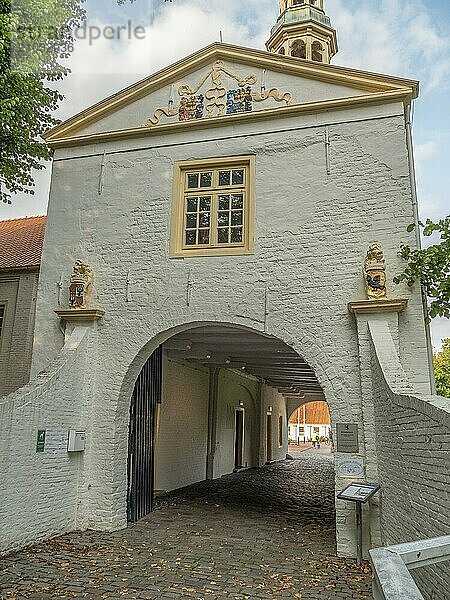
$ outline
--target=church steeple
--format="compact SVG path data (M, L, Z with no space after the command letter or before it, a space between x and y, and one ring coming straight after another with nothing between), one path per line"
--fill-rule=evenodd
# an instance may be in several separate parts
M271 31L270 37L266 44L267 49L272 52L329 64L332 58L338 51L336 30L332 27L330 18L324 13L323 0L280 0L280 15Z

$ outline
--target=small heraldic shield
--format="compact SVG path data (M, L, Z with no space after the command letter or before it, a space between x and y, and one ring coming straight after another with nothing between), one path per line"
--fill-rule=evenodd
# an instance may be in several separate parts
M387 294L386 281L386 269L384 256L382 248L380 244L375 243L370 245L367 254L364 266L364 272L366 287L367 298L376 300L386 298Z
M69 305L73 308L82 308L84 303L85 288L85 284L82 282L75 282L70 284L69 289Z
M70 308L77 309L85 308L88 303L88 293L93 280L93 271L89 265L79 260L77 260L74 265L69 288L69 304Z

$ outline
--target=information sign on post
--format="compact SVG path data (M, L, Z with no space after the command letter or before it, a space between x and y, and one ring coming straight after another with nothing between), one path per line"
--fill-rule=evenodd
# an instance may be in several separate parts
M357 482L353 482L349 485L336 496L340 499L355 502L356 508L357 547L357 562L359 566L362 562L363 554L363 546L362 542L363 538L362 517L362 504L367 502L372 496L380 490L381 486L377 484L361 483Z
M349 485L342 491L338 494L338 498L341 499L352 501L359 503L365 503L379 490L381 486L377 484L370 484L364 483L354 482Z
M336 427L337 439L337 452L349 453L354 454L358 454L359 450L358 431L358 425L353 423L337 423Z

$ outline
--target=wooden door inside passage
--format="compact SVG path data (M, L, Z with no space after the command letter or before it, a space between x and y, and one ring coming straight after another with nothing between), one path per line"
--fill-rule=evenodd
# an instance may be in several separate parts
M266 432L266 461L271 463L272 459L272 414L268 413L267 415Z
M244 465L244 420L245 414L243 409L236 409L235 422L235 469L242 468Z
M161 403L162 385L162 348L158 347L152 354L142 369L136 382L131 401L130 414L128 453L128 477L127 516L129 522L135 522L142 518L152 511L154 491L154 447L156 406Z

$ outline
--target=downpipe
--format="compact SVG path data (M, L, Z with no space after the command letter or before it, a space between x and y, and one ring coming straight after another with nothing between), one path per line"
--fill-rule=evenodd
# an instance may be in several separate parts
M405 113L406 137L408 156L410 181L415 229L416 244L417 250L422 248L420 233L418 200L416 176L412 130L412 101L406 107ZM430 324L425 322L425 330L427 347L428 365L430 384L430 391L432 395L436 395L436 389L433 360L433 349L431 337ZM426 294L423 286L421 284L421 292L424 315L428 315L428 307Z

